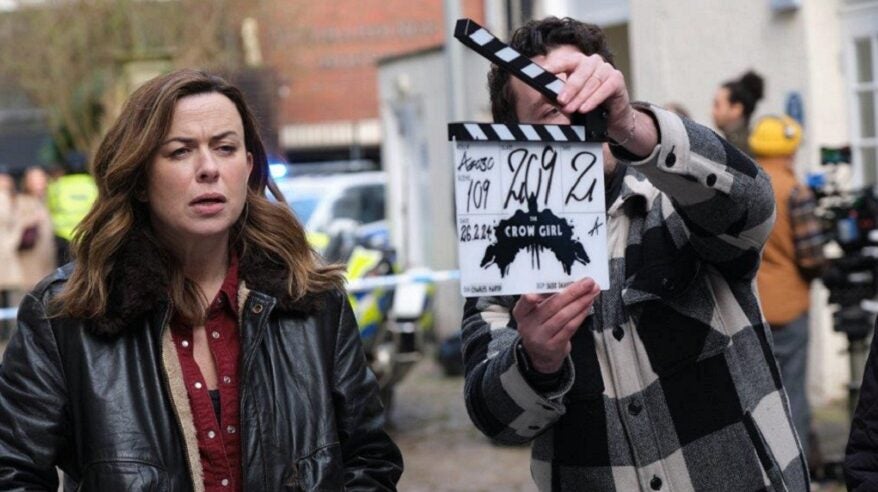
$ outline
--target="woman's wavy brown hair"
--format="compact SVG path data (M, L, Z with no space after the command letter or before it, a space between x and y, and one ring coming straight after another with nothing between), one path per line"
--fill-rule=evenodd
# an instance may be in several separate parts
M207 303L205 296L193 282L183 276L181 266L154 234L150 225L148 205L138 199L146 188L147 173L154 157L171 126L177 101L188 96L207 93L218 93L226 96L235 104L243 123L245 148L254 158L244 210L230 233L231 246L243 257L254 251L285 267L287 292L295 302L306 295L342 288L343 282L341 266L324 265L308 243L303 227L284 203L273 203L264 195L269 178L267 155L254 118L240 91L220 77L196 70L184 69L151 79L133 93L100 144L94 159L93 172L99 193L95 204L76 230L70 247L75 266L67 284L54 303L55 315L79 318L98 318L106 313L110 291L109 280L120 249L135 231L160 249L166 264L170 300L179 315L192 322L202 321ZM114 288L137 288L137 286L117 286Z

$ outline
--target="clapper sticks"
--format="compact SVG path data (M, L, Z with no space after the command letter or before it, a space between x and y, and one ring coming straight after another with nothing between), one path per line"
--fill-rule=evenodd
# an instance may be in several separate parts
M466 18L457 20L455 28L454 37L471 49L539 92L555 103L565 85L564 81L549 72L497 38L486 29L471 19ZM597 109L586 114L577 113L572 116L572 124L584 126L588 141L607 141L607 116L604 110Z

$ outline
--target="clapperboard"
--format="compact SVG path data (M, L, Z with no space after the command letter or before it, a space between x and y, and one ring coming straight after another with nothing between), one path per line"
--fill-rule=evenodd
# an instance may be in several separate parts
M592 277L606 290L609 285L602 147L601 142L606 140L606 115L600 109L585 115L577 115L573 125L501 124L467 122L449 123L448 133L454 149L455 191L461 291L464 296L497 295L554 292L583 277ZM554 101L564 86L564 82L502 42L472 20L462 19L457 22L455 38Z

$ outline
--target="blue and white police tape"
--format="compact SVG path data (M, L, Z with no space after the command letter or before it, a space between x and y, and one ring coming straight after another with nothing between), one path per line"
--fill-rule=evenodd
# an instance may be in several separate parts
M435 271L427 269L412 269L402 274L361 278L349 282L347 286L347 291L351 293L363 292L379 288L395 288L402 285L417 283L437 283L449 281L459 280L460 275L458 270ZM12 307L0 308L0 321L5 320L12 320L16 318L18 308Z
M458 270L435 271L427 269L411 269L402 274L368 277L361 278L350 281L347 285L347 292L352 293L364 292L379 288L395 288L403 285L415 283L437 283L449 281L459 280L460 274Z

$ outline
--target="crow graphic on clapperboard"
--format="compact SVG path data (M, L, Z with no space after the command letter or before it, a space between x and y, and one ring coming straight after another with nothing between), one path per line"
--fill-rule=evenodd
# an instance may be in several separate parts
M528 211L517 210L511 218L502 220L493 228L496 241L487 247L480 266L486 269L495 263L500 270L501 277L505 277L509 272L509 268L518 253L526 249L531 255L531 264L534 269L539 269L539 256L543 249L550 249L562 266L566 274L570 274L574 262L579 262L586 266L590 260L582 244L573 238L573 228L565 219L557 217L549 208L538 211L536 196L532 195L527 199Z

